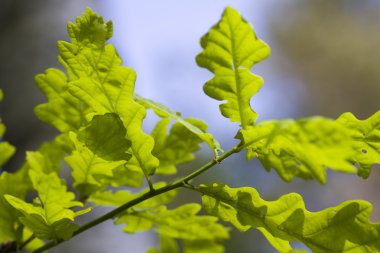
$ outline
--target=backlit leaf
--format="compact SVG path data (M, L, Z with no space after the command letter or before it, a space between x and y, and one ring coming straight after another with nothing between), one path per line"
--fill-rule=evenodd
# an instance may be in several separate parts
M361 177L366 178L368 177L374 164L380 164L380 110L365 120L358 120L353 114L349 113L345 113L340 116L336 121L341 124L347 128L353 141L356 153L352 158L353 162L358 164L359 168L358 173Z
M171 126L169 135L166 134L168 124L171 121L167 118L163 118L156 126L151 135L152 135L155 141L155 146L153 153L160 161L159 167L157 169L156 174L173 174L177 172L176 165L186 163L192 161L194 158L193 152L194 152L200 149L199 143L203 141L197 135L190 131L182 124L178 122ZM201 121L189 118L185 120L200 130L205 130L207 126Z
M97 191L106 187L108 182L103 179L108 179L113 177L113 171L119 167L124 165L127 162L123 160L109 161L102 158L93 153L93 152L77 139L77 136L73 133L71 133L70 137L75 146L75 148L70 156L65 158L66 163L72 168L72 174L74 181L74 187L84 196L88 196Z
M285 120L261 122L255 126L251 126L240 131L237 137L243 141L243 145L248 148L247 159L257 156L267 170L275 169L282 178L286 181L292 180L294 176L310 179L315 179L322 183L326 183L326 168L347 173L356 173L356 169L350 159L355 153L352 141L346 129L342 126L334 121L320 117L314 117L295 120Z
M68 32L73 44L84 46L97 46L102 47L107 40L112 37L113 29L112 21L104 22L103 17L99 16L89 8L87 8L85 13L82 17L78 17L75 24L71 22L68 23Z
M161 206L155 209L151 209L144 211L136 211L132 210L119 217L116 221L116 224L126 223L126 227L122 230L128 233L133 233L139 231L145 231L154 226L156 232L163 236L170 238L183 240L187 244L189 249L187 252L196 252L190 250L200 242L204 242L204 245L212 246L213 245L219 244L229 237L227 230L220 224L216 223L217 219L215 217L207 216L201 216L195 215L200 211L200 206L194 203L184 205L172 210L167 210L165 206ZM219 248L223 248L220 244ZM223 251L214 251L217 252L224 252Z
M85 145L97 155L102 158L109 161L120 160L129 160L131 156L127 151L131 145L130 141L126 139L126 131L121 120L117 114L112 113L108 113L103 115L97 115L93 117L89 125L78 133L78 140L85 144Z
M201 38L201 45L204 50L196 58L197 64L201 67L206 68L215 74L214 78L208 81L204 86L204 90L207 95L217 100L227 101L219 106L222 114L233 122L240 122L243 128L253 124L257 117L257 113L252 110L250 106L250 100L253 95L259 91L263 82L262 78L250 72L251 67L256 63L261 61L269 56L270 50L268 46L262 41L258 39L250 24L245 21L236 10L228 6L224 12L220 21L205 35Z
M75 196L72 192L68 192L65 185L61 180L56 173L45 174L41 172L30 170L29 173L34 189L38 192L38 197L32 205L17 197L9 195L5 195L6 200L21 213L20 221L34 233L39 239L56 239L61 238L66 240L70 238L72 233L79 227L73 223L75 217L89 211L88 209L75 212L70 208L77 206L82 207L83 203L74 200Z
M48 69L44 74L40 74L35 77L35 81L40 90L42 91L48 100L48 103L38 105L35 109L35 113L40 120L44 122L52 125L60 131L65 132L78 129L86 122L85 117L86 113L86 109L80 101L68 92L68 83L66 75L61 71L57 69Z
M295 193L286 194L274 201L266 201L261 198L255 189L249 187L231 188L223 184L216 183L209 185L201 185L199 191L203 194L202 198L203 204L207 212L231 223L241 231L245 231L252 227L256 228L261 231L270 243L280 252L289 252L291 249L289 241L301 241L315 253L348 252L363 253L380 251L380 224L369 221L372 210L372 205L365 201L347 201L337 206L328 208L318 212L311 212L306 210L304 202L301 196Z
M15 147L8 143L9 142L2 141L2 138L6 129L4 125L1 122L1 118L0 120L0 168L10 159L15 152L16 151Z
M10 144L9 143L4 141L0 141L0 166L4 165L8 160L12 157L16 150L15 147Z
M142 131L142 122L146 115L145 108L137 103L133 100L134 83L136 78L135 72L130 68L121 65L122 61L113 46L105 43L112 35L112 23L108 22L106 24L102 18L88 8L83 16L77 18L77 25L69 24L69 32L72 43L59 41L58 45L60 53L59 59L66 68L69 75L69 80L68 89L71 94L81 101L82 101L92 109L92 114L85 115L89 118L94 115L102 115L108 113L115 113L119 115L126 130L127 139L131 141L132 145L131 150L133 155L146 176L152 175L158 166L159 161L151 153L154 146L153 138Z
M218 142L211 134L206 132L207 125L199 120L193 119L199 124L192 124L191 120L182 119L179 113L176 113L169 108L164 105L159 103L142 97L135 93L134 96L135 100L146 108L153 109L155 113L159 116L163 118L168 117L173 119L183 126L196 135L210 146L213 150L216 155L217 155L219 151L223 151L220 146ZM198 127L200 123L203 127Z
M22 178L20 173L16 174L11 174L7 172L3 172L0 176L0 238L0 244L3 243L16 240L18 236L17 228L20 224L18 220L18 214L15 212L13 207L8 203L4 197L5 194L9 194L17 197L24 200L27 189L23 183Z

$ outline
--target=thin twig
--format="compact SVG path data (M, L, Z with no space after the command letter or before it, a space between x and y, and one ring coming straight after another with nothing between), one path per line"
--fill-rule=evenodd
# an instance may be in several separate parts
M82 226L77 230L73 233L72 238L73 237L101 223L105 221L113 218L120 213L146 200L156 196L167 192L177 188L183 187L190 184L189 183L192 179L204 172L210 168L218 164L228 157L235 153L241 152L241 147L238 145L233 148L227 152L214 159L201 167L190 174L168 185L158 189L154 189L149 179L148 182L150 186L150 191L122 205L117 208L90 222ZM47 244L33 251L32 253L40 253L47 250L60 244L65 241L62 239L58 239Z

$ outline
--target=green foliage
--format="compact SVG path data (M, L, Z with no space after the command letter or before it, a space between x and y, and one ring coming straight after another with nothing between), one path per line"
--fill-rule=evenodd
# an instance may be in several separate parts
M222 16L221 21L217 24L205 35L201 38L201 45L204 50L196 58L198 65L208 69L215 74L215 77L207 82L204 87L204 90L207 95L218 100L224 100L228 101L220 106L221 113L234 122L240 122L243 128L253 124L257 117L257 113L252 110L250 106L250 100L253 95L259 91L263 82L262 78L251 73L250 70L252 65L268 57L270 53L270 49L265 43L258 39L251 27L233 8L227 7Z
M238 136L247 148L247 160L257 156L268 171L273 167L284 180L289 181L295 176L297 176L308 179L317 179L320 183L325 183L326 179L326 168L328 168L349 173L357 172L355 168L349 161L351 157L355 154L355 151L346 128L331 120L319 117L314 118L293 120L285 120L262 122L254 126L250 126L246 129L241 130Z
M202 140L208 144L213 150L217 157L219 151L223 152L218 141L209 133L205 132L207 125L198 121L194 121L198 123L192 123L191 120L185 120L180 117L180 113L175 113L169 108L164 105L142 97L136 94L134 96L137 102L138 102L146 108L153 109L158 116L163 118L168 117L173 119L186 128L191 132L196 135Z
M155 227L155 231L162 237L166 238L179 239L183 240L185 250L183 252L201 252L205 250L209 253L212 248L213 252L223 252L223 248L218 244L229 237L227 232L221 224L216 223L217 218L210 216L196 216L200 209L200 205L194 203L184 205L172 210L168 210L164 205L157 208L143 211L138 211L132 210L122 215L117 219L116 224L125 223L127 224L123 231L130 233L145 231ZM196 249L200 251L195 251Z
M7 142L1 141L1 137L2 138L4 134L6 129L4 125L4 123L3 125L0 118L0 167L4 165L10 158L14 153L15 151L15 147L14 147L10 144ZM3 98L3 94L1 88L0 90L0 102L1 102Z
M34 111L40 120L53 126L61 132L52 140L44 143L35 151L27 151L24 165L15 173L3 172L0 176L0 253L10 252L5 245L17 252L24 250L35 253L44 252L108 219L114 219L115 224L125 224L123 232L134 233L152 230L158 234L159 246L147 250L151 253L212 253L224 252L223 242L229 238L229 230L219 220L230 223L241 232L253 227L261 231L271 245L280 252L306 252L291 248L291 242L301 242L314 252L320 253L341 252L380 252L380 225L369 221L372 210L371 204L360 200L350 201L316 212L308 212L301 196L295 193L286 194L274 201L263 200L254 188L247 187L233 188L221 183L193 187L191 180L235 153L247 150L247 159L258 158L266 170L274 169L284 181L290 181L295 177L326 183L326 169L347 173L357 173L364 178L368 177L374 164L380 163L380 111L362 122L349 113L344 113L336 120L319 117L263 121L256 123L257 113L250 108L250 99L260 90L263 80L249 71L253 65L269 56L270 48L257 37L251 26L232 7L227 7L220 20L201 40L202 51L196 58L198 65L211 71L215 76L205 84L204 90L207 95L222 102L220 109L222 115L242 125L235 138L240 142L225 153L218 142L207 130L207 124L198 119L186 118L160 103L142 97L134 92L136 75L133 69L124 66L114 47L106 42L112 37L112 22L108 22L89 9L73 23L67 24L71 42L58 42L59 60L66 69L66 73L56 69L49 69L35 78L36 84L48 99L47 103L37 106ZM208 163L174 180L163 176L177 174L177 165L192 162L203 141L215 153ZM200 214L201 204L186 203L176 207L174 201L180 189L187 189L202 195L203 206L208 215ZM90 211L93 206L111 206L116 208L82 226L76 224L76 217ZM143 132L142 125L149 108L160 118L150 134ZM0 141L0 166L4 165L16 150L8 142ZM70 169L73 181L71 186L61 177L63 160ZM0 122L0 139L6 128ZM4 96L0 89L0 102Z
M331 207L315 213L307 211L301 196L295 193L284 195L276 201L266 201L262 199L254 188L245 187L239 188L231 188L226 185L216 183L211 185L201 185L199 191L203 194L202 198L203 204L207 212L233 224L239 231L245 231L252 227L257 228L279 252L287 252L291 251L290 241L301 241L315 253L340 252L378 252L380 248L380 224L370 223L369 219L372 211L372 205L365 201L347 201L335 207Z
M352 162L357 163L359 166L358 174L364 178L368 177L371 171L373 164L380 164L380 113L379 111L367 119L362 121L355 118L354 114L348 113L344 113L337 119L337 123L338 122L347 128L352 139L356 154L351 157Z
M15 208L21 212L20 221L33 232L36 237L43 239L56 239L61 238L67 240L71 237L72 233L79 227L72 222L76 216L86 213L89 209L75 212L71 210L72 207L79 206L83 206L82 202L74 201L75 197L74 193L68 192L67 193L66 186L55 173L45 174L41 172L30 170L29 173L34 188L37 192L38 196L32 204L11 195L4 195L5 199Z
M151 135L152 135L155 141L155 146L152 153L161 161L156 172L158 174L173 174L177 172L176 166L175 165L192 161L194 158L193 152L194 152L200 149L199 143L203 141L198 136L191 131L183 124L179 122L176 123L171 127L169 135L167 135L167 127L170 122L170 118L164 118L158 122ZM188 123L200 130L206 130L207 125L201 121L189 118L183 121Z

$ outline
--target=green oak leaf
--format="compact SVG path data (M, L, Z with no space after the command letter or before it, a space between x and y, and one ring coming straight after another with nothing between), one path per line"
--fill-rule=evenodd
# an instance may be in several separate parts
M248 126L253 124L257 117L257 113L252 110L250 106L250 100L253 95L259 91L263 82L262 78L250 72L251 67L269 56L270 52L270 48L262 41L258 39L250 24L243 19L237 11L228 6L225 10L219 23L212 27L208 33L201 38L201 45L204 50L197 56L196 60L198 65L211 71L215 76L204 85L204 90L207 95L217 100L227 102L220 105L221 114L228 118L233 122L240 122L244 129Z
M159 121L151 134L155 141L155 146L152 153L161 161L156 171L157 174L174 174L177 172L176 165L186 163L192 161L194 158L194 152L200 149L199 145L202 141L197 135L190 131L182 124L178 122L172 125L169 135L167 135L167 127L170 122L170 118L164 118L160 121ZM201 121L191 118L186 119L187 122L201 130L206 130L207 125Z
M144 175L136 158L132 157L131 159L121 166L120 166L113 170L113 175L110 179L109 177L109 182L112 186L117 187L125 186L134 187L141 187L143 182Z
M298 241L303 243L315 253L348 252L380 252L380 224L369 221L373 206L368 202L359 200L355 201L347 201L337 206L328 208L318 212L311 212L306 209L302 197L295 193L286 194L274 201L266 201L261 198L256 190L250 187L232 188L220 183L216 183L209 185L201 185L198 190L202 193L202 202L207 212L233 224L239 231L245 231L253 227L258 229L279 252L287 252L292 251L289 241Z
M143 132L142 128L142 124L143 120L146 116L146 112L145 107L141 105L134 101L133 96L134 84L136 76L123 83L122 91L119 98L119 102L117 105L117 109L122 117L122 119L127 130L127 137L132 143L131 149L133 156L141 169L147 177L150 175L154 174L156 169L159 165L159 161L152 153L154 146L154 141L153 137Z
M1 141L0 144L0 166L4 165L8 160L12 157L16 150L14 146L13 146L7 142Z
M356 153L352 158L353 162L358 164L359 168L358 173L361 177L366 178L368 177L371 171L373 164L380 164L380 110L365 120L358 120L353 114L349 113L345 113L340 116L336 121L346 127L353 141Z
M192 124L191 121L181 118L180 113L176 113L166 106L160 103L142 97L135 93L134 96L135 100L146 108L149 109L153 109L156 114L160 117L164 118L168 117L171 118L180 124L181 124L191 132L198 136L201 139L208 144L213 151L216 156L218 155L218 152L223 152L218 141L209 133L206 133L207 125L199 120L194 119L199 124ZM198 127L200 123L203 127Z
M102 158L109 161L122 160L129 160L131 156L127 151L131 147L131 142L126 139L126 130L121 120L117 114L113 113L108 113L103 115L95 115L87 127L83 129L78 132L78 140L85 144L93 153Z
M112 37L113 31L113 25L111 20L105 23L103 17L99 16L88 7L87 6L86 11L82 17L77 17L76 24L69 22L68 25L68 32L71 39L74 44L82 46L95 47L102 47L106 41Z
M134 86L136 75L132 69L121 65L122 61L113 46L105 43L112 35L112 23L108 22L106 24L102 18L88 8L82 16L77 18L77 25L69 24L69 34L72 42L59 42L58 47L60 52L59 57L61 63L66 67L69 77L68 91L75 97L86 104L93 112L86 114L86 119L90 119L93 115L102 115L108 113L115 113L119 115L126 130L126 138L131 141L132 145L131 150L133 156L146 176L152 175L159 164L158 159L151 154L154 144L153 138L142 131L142 122L146 115L145 108L134 101L133 96Z
M149 229L154 228L159 235L174 239L182 239L189 250L185 252L196 252L191 250L199 243L203 242L204 246L218 245L218 248L224 248L219 244L230 237L227 231L222 225L217 223L217 218L209 216L200 216L196 215L200 209L200 205L198 204L192 203L183 205L172 210L168 210L165 205L157 208L143 211L139 211L131 210L117 218L115 222L117 224L125 223L126 227L123 228L123 232L132 233L149 230ZM202 248L200 244L198 248ZM223 251L214 251L217 252L224 252Z
M68 134L64 133L59 135L49 142L45 142L39 147L37 151L26 151L26 164L23 166L27 166L26 171L30 166L34 170L42 172L48 174L52 172L59 173L61 168L61 162L64 157L67 153L70 153L73 148L71 144L69 139Z
M1 139L3 136L6 129L4 125L1 122L1 118L0 121L0 167L2 166L12 157L16 150L14 146L13 146L7 142L1 140Z
M326 183L326 168L347 173L356 173L356 169L350 159L355 153L352 141L346 128L332 120L327 119L320 117L313 117L294 120L289 119L274 121L265 121L258 124L239 131L237 138L241 139L244 146L248 149L247 158L257 157L268 171L272 168L286 181L291 181L295 176L307 179L315 179L322 183Z
M4 195L9 194L17 197L23 200L28 189L23 181L22 175L19 173L15 174L11 174L7 172L3 172L0 176L0 239L0 244L8 242L17 240L18 236L18 232L17 228L21 225L18 219L18 213L14 212L14 208L10 205L4 197Z
M83 143L79 141L75 133L71 132L70 135L71 141L74 143L75 147L71 155L65 158L66 163L72 168L72 174L74 181L74 187L84 196L88 196L97 191L106 187L108 183L107 179L113 178L113 173L118 167L122 166L127 162L124 160L120 160L110 161L98 156L94 153Z
M44 74L40 74L35 77L35 81L38 87L44 94L48 100L48 103L38 105L35 109L35 113L40 120L53 126L62 132L79 129L85 122L86 124L85 116L88 110L80 101L68 92L68 83L66 75L61 71L57 69L47 69Z
M6 194L4 197L8 202L11 205L21 213L19 220L35 234L35 236L41 239L63 239L67 240L71 237L73 232L79 227L73 223L76 216L81 215L89 211L89 209L85 209L80 211L75 212L70 208L75 207L82 207L83 203L74 200L75 196L73 192L68 192L65 185L56 173L45 174L41 172L30 170L29 173L34 189L38 192L38 197L33 204L26 202L18 197Z

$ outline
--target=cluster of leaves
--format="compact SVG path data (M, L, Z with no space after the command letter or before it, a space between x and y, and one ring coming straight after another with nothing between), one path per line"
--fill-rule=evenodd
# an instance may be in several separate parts
M49 101L36 107L35 111L38 119L55 127L60 133L54 140L45 143L36 151L27 151L25 164L15 173L2 172L0 180L0 253L26 249L36 253L50 248L78 234L107 219L113 218L116 224L125 224L124 233L136 233L152 229L160 236L159 248L149 248L148 252L176 253L181 252L224 252L223 241L229 238L228 229L219 223L219 219L230 223L240 231L245 231L253 227L261 231L271 245L280 252L296 252L289 242L302 242L314 252L380 252L380 225L369 222L372 206L366 201L348 201L318 212L308 212L301 196L295 193L286 194L275 201L264 201L255 189L250 187L232 188L222 183L194 186L189 181L204 171L237 152L247 150L247 159L258 158L267 170L275 169L282 179L290 182L295 176L325 183L327 169L369 177L373 164L380 163L380 111L362 121L347 112L335 120L319 117L267 121L256 123L257 114L250 106L251 97L258 92L263 82L262 78L250 72L251 66L269 56L270 48L257 37L249 24L233 8L227 7L220 20L201 40L202 51L196 58L198 64L216 75L203 86L207 95L222 102L220 109L222 115L241 126L235 138L240 142L225 153L211 134L206 132L208 126L198 119L190 118L184 119L166 106L134 94L135 73L132 69L124 66L113 45L105 43L112 35L112 24L89 9L73 23L67 24L71 42L58 41L59 60L66 69L66 73L56 69L48 69L45 73L36 76L36 83ZM154 175L171 175L177 173L177 165L192 161L202 141L214 151L213 160L184 177L171 182L154 182ZM200 204L190 203L170 209L166 206L176 197L179 188L188 189L201 194L203 206L208 215L199 215ZM76 217L91 211L93 205L116 207L113 211L81 227L75 224ZM160 119L151 133L142 131L142 123L150 108ZM15 150L9 143L0 142L0 167L8 160ZM64 163L71 169L73 181L72 192L60 175ZM0 138L4 132L4 126L0 123Z

